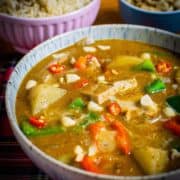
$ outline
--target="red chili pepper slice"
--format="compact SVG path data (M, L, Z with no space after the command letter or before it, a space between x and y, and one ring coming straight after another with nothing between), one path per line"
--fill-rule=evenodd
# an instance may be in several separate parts
M117 135L116 137L117 145L122 152L127 155L129 155L131 153L131 149L129 141L127 137L127 136L120 134L122 135L118 134Z
M117 140L117 145L122 152L127 155L131 153L131 145L129 137L127 132L123 124L120 122L116 120L116 122L115 120L112 124L112 128L116 130L117 131L116 142Z
M51 64L48 68L49 71L54 74L58 74L64 72L65 69L65 65L55 64Z
M116 120L115 119L110 113L103 113L103 117L106 122L111 123Z
M98 134L101 130L101 129L105 128L105 124L102 122L98 122L91 124L88 128L94 140L96 140L97 133Z
M38 128L42 128L46 126L46 123L44 119L35 117L34 116L29 118L29 122L34 126Z
M108 108L108 110L112 115L116 116L120 114L121 112L121 108L118 103L114 102L113 102L109 104L107 108Z
M172 65L168 62L163 61L159 62L156 66L156 70L160 73L164 74L169 73L172 69Z
M173 117L169 120L165 122L164 123L164 127L169 130L174 134L178 136L180 136L180 115L176 115L178 116Z
M87 58L83 56L79 57L75 63L74 67L78 69L79 70L85 70L87 67Z
M83 79L85 78L81 79L75 83L75 88L79 89L84 87L88 85L89 83L88 79Z
M98 173L102 173L102 170L96 165L94 161L94 157L91 157L86 155L83 159L81 163L83 169L84 169L91 172Z

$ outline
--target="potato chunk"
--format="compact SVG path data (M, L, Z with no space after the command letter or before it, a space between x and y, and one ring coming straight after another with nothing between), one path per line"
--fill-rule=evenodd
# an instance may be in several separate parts
M50 105L57 101L59 99L66 94L66 91L67 90L56 87L53 86L48 84L40 84L31 89L29 96L30 100L31 107L32 111L33 116L34 115L38 113L42 110L46 108Z
M161 173L166 171L167 165L169 160L168 156L168 152L164 150L156 148L149 147L145 147L143 148L135 149L134 152L134 156L136 160L144 170L147 174L151 175L152 174L156 174Z
M129 66L127 65L132 66L140 63L144 60L140 58L135 56L131 56L121 55L123 56L119 56L115 57L115 58L108 66L108 68L116 68L118 67Z

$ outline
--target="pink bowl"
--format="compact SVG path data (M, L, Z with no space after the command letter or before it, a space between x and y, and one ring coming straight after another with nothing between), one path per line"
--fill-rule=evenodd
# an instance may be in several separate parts
M35 46L40 43L56 35L79 28L88 26L92 25L95 20L99 10L100 6L100 0L91 0L93 1L86 6L80 9L70 13L64 15L52 17L44 18L28 18L16 17L3 14L0 13L0 37L6 41L7 42L11 43L14 48L18 51L22 53L26 53L27 52Z

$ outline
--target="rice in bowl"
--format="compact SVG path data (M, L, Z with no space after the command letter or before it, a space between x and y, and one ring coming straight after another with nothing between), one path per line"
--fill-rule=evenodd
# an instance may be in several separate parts
M92 0L46 0L29 0L31 1L25 0L1 0L0 3L0 13L3 13L8 14L13 16L22 17L36 18L53 16L57 16L72 12L85 6L91 2Z
M180 10L180 0L127 0L128 3L129 1L129 3L145 10L152 11L173 11Z

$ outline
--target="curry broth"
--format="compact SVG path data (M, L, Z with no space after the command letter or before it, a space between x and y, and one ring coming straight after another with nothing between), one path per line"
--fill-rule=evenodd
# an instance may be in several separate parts
M148 174L140 165L134 157L133 149L149 146L154 148L158 148L169 151L170 149L170 142L177 139L177 137L163 127L163 121L158 121L154 123L150 123L146 116L141 114L132 113L130 119L126 119L127 114L123 113L114 117L125 126L131 141L132 152L128 155L124 155L123 152L116 148L116 149L110 152L97 152L96 157L96 161L99 167L102 169L103 173L117 175L128 175L132 176ZM149 52L152 56L152 63L157 64L161 59L173 64L173 67L179 67L179 56L172 53L164 49L146 44L137 42L122 40L105 40L101 41L97 41L90 46L96 47L99 45L110 46L111 50L98 50L95 52L90 52L99 60L107 80L110 82L120 81L125 79L136 78L138 86L134 90L124 94L119 94L115 97L121 101L130 101L137 102L136 105L139 109L140 107L139 99L145 94L144 87L151 82L156 73L151 73L144 71L138 71L132 70L132 66L123 65L123 67L118 67L112 68L116 71L108 76L108 65L115 58L120 55L140 57L143 52ZM43 84L47 75L54 76L47 81L48 84L58 85L62 88L67 90L67 92L64 96L41 111L36 115L43 115L47 121L48 126L60 126L61 124L60 118L67 109L68 106L76 97L82 97L86 105L91 98L81 93L81 91L70 84L63 83L59 85L59 81L60 75L57 74L53 75L48 71L47 67L54 61L51 54L35 66L27 75L23 81L18 92L16 104L16 113L19 124L24 120L23 116L32 117L32 109L29 98L29 90L26 90L26 85L29 80L33 80ZM66 131L58 134L43 136L29 137L33 144L46 153L58 160L67 161L68 164L81 168L81 163L74 161L75 156L73 148L77 145L83 147L84 151L87 152L89 147L93 142L91 135L87 127L84 131L74 131L74 127L68 127ZM175 72L173 71L168 77L171 81L170 83L166 83L166 90L158 93L150 94L152 101L156 103L159 109L157 119L160 115L162 119L167 119L167 117L163 112L167 96L178 95L177 89L173 88ZM86 71L75 71L76 75L88 79L90 85L95 86L96 79L102 72L101 70L88 68ZM65 49L61 50L55 53L68 53L77 60L80 56L86 56L88 53L83 50L82 45L76 44ZM180 167L176 161L177 160L173 160L167 164L166 171L168 171ZM72 66L69 61L65 61L66 68L65 72L75 73L71 71ZM101 106L103 106L105 111L109 101L104 101ZM73 111L73 117L79 118L79 114ZM111 126L106 122L107 129L112 130ZM88 113L86 108L80 113ZM107 63L103 62L107 59ZM66 160L62 159L63 156Z

